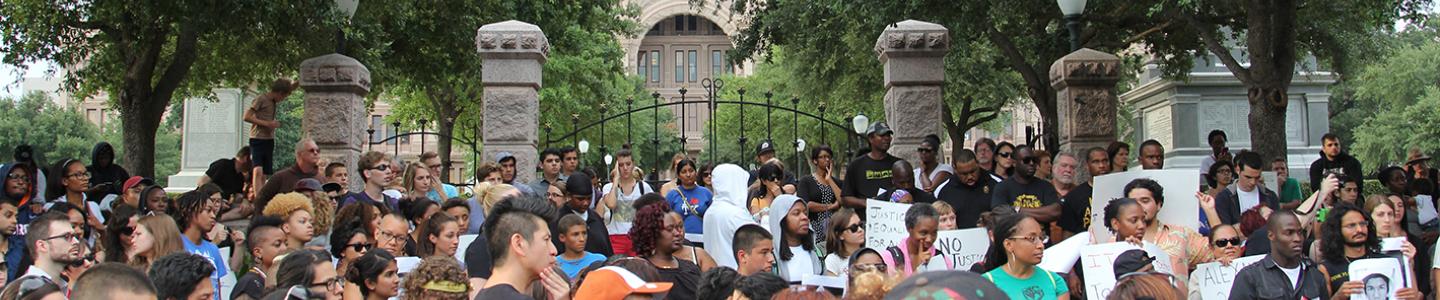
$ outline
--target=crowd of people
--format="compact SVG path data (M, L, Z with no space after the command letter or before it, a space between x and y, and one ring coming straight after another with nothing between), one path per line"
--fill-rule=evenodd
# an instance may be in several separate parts
M1087 299L1080 264L1067 271L1039 268L1048 247L1088 231L1097 220L1110 237L1085 243L1154 244L1170 261L1160 261L1142 251L1121 253L1113 263L1117 282L1108 299L1194 299L1191 272L1200 264L1215 262L1228 265L1245 256L1264 255L1236 273L1229 299L1335 299L1374 294L1380 284L1401 286L1393 298L1420 299L1440 283L1432 273L1437 222L1419 217L1439 179L1423 151L1411 150L1406 165L1381 168L1373 175L1385 188L1365 194L1361 164L1342 150L1338 137L1325 135L1322 156L1310 166L1309 189L1289 175L1286 160L1263 161L1261 153L1229 150L1223 130L1208 135L1212 153L1201 163L1202 186L1190 201L1198 202L1197 229L1159 218L1167 187L1146 177L1125 183L1122 197L1094 205L1095 176L1130 171L1130 146L1122 142L1068 154L981 138L943 163L941 138L929 135L914 149L891 149L892 131L882 122L866 129L867 149L838 171L836 152L823 144L808 150L808 175L779 161L769 141L757 146L753 169L733 164L706 165L679 154L670 163L673 179L649 181L629 148L618 151L604 171L581 167L577 149L547 149L539 153L539 173L526 182L513 154L501 153L477 165L473 183L457 187L440 181L443 164L434 152L407 163L381 152L365 152L354 165L322 161L320 148L308 139L295 144L294 165L276 171L273 156L274 105L295 88L293 82L280 80L245 113L253 139L233 157L214 161L194 189L173 196L151 179L130 175L116 162L113 146L98 143L88 161L67 157L44 164L31 146L18 147L14 161L0 165L5 180L0 202L1 299L710 299L821 299L942 298ZM991 238L982 261L964 266L934 246L939 232L983 227ZM1405 282L1358 280L1348 275L1351 261L1387 257L1399 258L1412 276ZM866 229L877 223L903 227L906 236L893 246L867 245ZM1164 145L1151 139L1140 144L1137 170L1164 169ZM867 220L868 200L910 204L901 219ZM905 161L890 154L914 150L919 161ZM1265 170L1278 173L1273 183L1261 176Z

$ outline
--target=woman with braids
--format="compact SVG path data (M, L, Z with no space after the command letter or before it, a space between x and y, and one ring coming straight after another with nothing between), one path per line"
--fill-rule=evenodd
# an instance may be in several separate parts
M1063 277L1049 271L1037 267L1043 256L1045 235L1040 224L1032 218L1019 214L1009 214L998 217L992 229L992 242L985 258L987 272L982 276L997 285L1012 299L1037 299L1029 295L1035 291L1040 291L1039 299L1052 300L1069 300L1069 289Z
M400 282L397 263L395 257L387 251L380 249L375 249L358 258L349 268L345 269L344 276L350 284L344 289L348 291L353 288L359 291L360 298L347 297L347 299L382 300L397 296Z
M401 283L406 292L402 299L407 300L464 300L468 299L470 287L467 283L467 275L465 269L454 257L440 256L432 256L424 259L412 272L408 273Z
M638 210L629 233L633 242L633 249L638 256L648 261L658 269L662 281L674 283L667 297L674 299L695 299L700 277L700 267L695 263L675 257L673 253L682 247L684 231L682 223L675 219L666 216L672 211L668 204L663 202L646 205Z

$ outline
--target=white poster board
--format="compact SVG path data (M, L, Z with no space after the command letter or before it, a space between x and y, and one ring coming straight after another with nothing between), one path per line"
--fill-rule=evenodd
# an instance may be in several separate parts
M904 226L904 215L911 205L870 199L867 203L866 215L868 220L865 225L866 247L882 250L892 246L896 246L909 235Z
M1232 260L1231 265L1225 266L1218 262L1207 263L1198 265L1189 275L1190 299L1209 300L1225 300L1229 298L1234 279L1241 269L1262 259L1266 256L1262 254L1243 257Z
M1350 281L1360 281L1364 286L1364 293L1352 295L1351 300L1372 300L1394 299L1396 293L1399 289L1408 287L1408 279L1398 259L1392 258L1375 258L1357 260L1350 263L1349 269Z
M1091 244L1091 236L1089 232L1081 232L1071 237L1044 250L1044 256L1038 267L1056 273L1063 273L1067 274L1071 272L1080 255L1080 249Z
M970 229L938 231L934 248L951 260L951 266L959 270L966 270L975 263L982 261L991 243L986 228L972 228Z
M1199 205L1194 195L1200 190L1196 183L1199 179L1198 170L1191 170L1137 170L1104 175L1095 178L1095 185L1091 205L1091 219L1096 221L1092 222L1089 230L1095 237L1094 241L1107 242L1112 240L1111 233L1104 224L1104 209L1110 200L1123 197L1123 187L1134 179L1147 178L1157 181L1163 188L1165 201L1157 217L1165 224L1187 227L1193 230L1199 228Z
M400 278L401 277L415 269L421 263L422 259L418 257L408 256L404 257L396 257L397 270L397 274L400 274Z
M1437 219L1437 209L1432 197L1428 195L1418 195L1414 197L1417 206L1418 221L1422 224L1428 223L1436 219Z
M458 248L455 253L455 258L463 265L465 262L465 254L470 244L477 238L477 234L467 234L459 236ZM565 251L562 248L560 251L561 252Z
M1106 299L1116 284L1118 275L1114 273L1114 262L1117 256L1126 251L1140 248L1132 243L1115 243L1099 244L1082 247L1080 251L1080 263L1083 270L1087 300L1101 300ZM1144 246L1146 252L1156 260L1152 263L1155 272L1168 273L1173 274L1168 255L1156 245L1146 242Z

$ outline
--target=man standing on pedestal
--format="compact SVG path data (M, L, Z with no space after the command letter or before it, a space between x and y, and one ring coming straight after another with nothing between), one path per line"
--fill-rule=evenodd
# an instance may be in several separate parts
M265 175L273 174L273 157L275 132L281 125L277 118L277 109L278 103L288 97L299 86L299 82L284 78L273 81L268 92L261 95L253 101L251 107L246 110L243 115L243 120L252 124L249 141L254 167L261 170L253 172L255 186L261 186L265 181Z
M883 122L875 122L865 131L870 151L864 155L856 158L848 165L845 175L845 184L842 188L842 204L854 208L864 218L864 212L867 205L865 199L872 199L884 192L894 188L891 178L894 174L892 170L894 163L900 159L888 153L892 140L893 131Z

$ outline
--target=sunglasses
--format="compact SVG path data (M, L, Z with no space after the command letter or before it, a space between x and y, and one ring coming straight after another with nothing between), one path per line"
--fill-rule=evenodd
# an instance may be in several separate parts
M928 153L936 151L934 149L926 148L917 148L917 152L922 153Z
M391 168L390 167L389 165L380 165L378 166L372 167L371 170L387 171Z
M839 228L842 230L854 233L858 232L864 229L863 225L859 224L854 224L849 226Z
M8 174L6 177L7 179L14 180L18 179L19 180L28 180L29 178L28 176L20 174Z
M1215 240L1213 243L1215 247L1222 247L1237 246L1237 247L1242 245L1242 240L1236 236L1235 238Z
M69 266L73 268L78 268L83 266L87 262L94 263L96 262L96 258L95 254L91 253L91 254L85 256L80 260L70 263Z
M887 265L883 263L876 263L872 264L857 264L851 266L852 274L855 272L880 272L882 273L887 272Z
M131 226L133 227L125 227L118 230L118 233L122 235L131 235L135 232L136 228L136 227Z
M1031 158L1026 158L1021 160L1022 163L1029 164L1037 164L1041 160L1037 157L1029 157Z
M375 245L371 243L355 243L353 244L347 244L346 246L351 248L355 251L358 252L363 252L369 249Z
M1008 158L1012 155L1011 154L1010 152L1001 152L1003 153L999 153L998 156L1006 158Z

